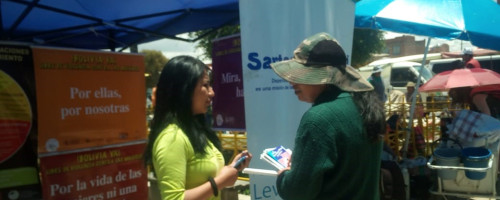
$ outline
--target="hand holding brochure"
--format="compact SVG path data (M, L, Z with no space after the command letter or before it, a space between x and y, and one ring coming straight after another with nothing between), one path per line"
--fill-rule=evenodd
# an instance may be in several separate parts
M261 159L266 161L275 167L279 170L289 167L288 166L291 159L292 151L280 145L280 146L273 148L269 148L264 150L260 157Z

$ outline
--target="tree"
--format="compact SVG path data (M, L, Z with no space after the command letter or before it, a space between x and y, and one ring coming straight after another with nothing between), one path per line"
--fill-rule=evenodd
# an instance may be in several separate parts
M162 51L150 50L142 50L141 53L144 54L145 66L146 84L146 88L150 88L155 87L157 83L160 75L160 73L164 66L168 61L168 59L160 52Z
M380 53L384 46L383 32L377 30L367 29L360 29L354 28L353 44L351 60L352 59L351 65L355 67L359 67L364 65L371 60L373 53ZM212 40L218 38L238 33L241 31L239 25L234 25L232 26L226 26L219 29L215 31L200 39L196 47L203 49L204 53L203 55L207 58L211 58L212 46ZM201 37L205 32L205 31L191 32L191 36Z
M228 25L230 26L225 26L209 33L201 38L196 46L198 48L204 49L203 50L203 56L208 59L212 59L212 41L215 39L230 35L236 34L240 33L240 26L238 25ZM206 31L196 31L198 32L194 32L190 33L190 36L200 37L206 33Z
M378 30L368 29L361 29L355 28L354 30L352 51L351 60L352 58L351 65L354 67L360 67L366 65L368 61L370 61L373 53L377 53L381 52L385 45L383 36L383 32Z

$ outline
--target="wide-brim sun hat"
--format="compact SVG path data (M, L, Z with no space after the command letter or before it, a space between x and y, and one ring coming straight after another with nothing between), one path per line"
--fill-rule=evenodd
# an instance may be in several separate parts
M345 91L357 92L364 91L370 91L374 89L372 85L359 74L356 69L347 64L347 58L342 48L336 40L326 33L319 33L304 39L294 51L294 57L290 60L270 64L272 68L278 76L292 83L312 85L328 84L332 84Z
M374 73L382 72L383 70L381 66L375 66L372 71L372 75Z
M410 81L410 82L407 83L406 87L415 87L415 83Z

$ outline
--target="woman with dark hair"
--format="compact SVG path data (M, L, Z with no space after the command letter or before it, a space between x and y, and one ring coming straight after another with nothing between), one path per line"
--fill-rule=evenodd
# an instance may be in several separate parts
M188 56L178 56L171 59L162 70L157 86L156 97L156 105L154 109L154 117L151 123L151 130L149 136L148 144L145 154L145 160L147 164L152 164L158 183L162 199L220 199L219 191L225 187L233 185L237 179L239 171L248 166L253 155L245 151L236 156L234 160L238 160L242 155L248 158L240 165L235 167L235 161L228 166L224 166L224 158L221 152L221 144L217 136L210 128L206 122L205 117L208 108L211 104L211 100L215 95L210 83L210 69L198 59Z
M274 71L293 86L295 93L300 101L312 103L312 107L305 112L300 122L296 136L290 167L280 171L276 182L278 194L284 199L379 199L379 182L381 162L382 140L386 125L383 106L376 94L372 85L361 77L353 67L347 65L347 58L342 48L335 39L325 33L320 33L305 39L295 50L293 59L271 64Z

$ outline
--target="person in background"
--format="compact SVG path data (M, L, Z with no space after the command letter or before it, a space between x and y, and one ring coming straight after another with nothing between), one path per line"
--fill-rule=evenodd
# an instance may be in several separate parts
M473 52L471 48L464 48L462 52L462 59L465 66L465 68L481 68L481 66L479 62L473 57Z
M467 87L453 88L449 90L449 95L452 99L452 107L461 108L465 108L469 107L470 110L478 112L489 115L498 119L500 119L500 85L487 85L485 86L471 87Z
M313 104L303 115L295 137L295 142L290 167L280 170L276 182L277 191L280 197L287 200L322 199L379 199L379 186L382 144L382 139L386 126L382 102L378 100L371 84L366 80L352 67L347 64L347 57L342 48L336 40L326 33L319 33L305 39L295 50L293 59L271 64L272 68L276 74L290 83L300 101Z
M470 93L470 97L472 98L471 102L471 110L477 110L477 111L491 116L500 120L500 85L489 85L487 86L482 86L473 88Z
M157 88L156 86L152 88L152 92L151 97L152 108L154 108L156 104L156 92Z
M406 95L405 93L406 101L406 102L410 103L412 101L412 97L415 91L415 83L410 81L409 81L406 86L407 90ZM421 95L415 94L417 95L416 98L416 102L422 102L422 100L420 96Z
M379 99L384 104L387 98L387 97L385 93L385 87L381 77L382 67L380 66L375 66L373 69L371 76L368 79L368 80L373 87Z
M463 109L469 108L471 104L471 99L469 95L473 88L469 87L460 87L458 88L451 88L448 92L449 96L451 99L451 111L457 111Z
M420 95L417 93L415 93L416 97L415 102L416 100L416 108L414 114L414 118L418 117L419 116L423 116L424 112L424 108L422 103L422 99ZM406 86L407 90L407 91L405 94L406 102L410 104L412 103L412 98L414 94L415 90L415 83L411 81L409 81Z
M206 123L205 115L215 94L210 84L210 69L198 59L188 56L178 56L171 59L162 70L156 90L156 104L147 146L145 153L145 160L147 164L152 164L162 199L220 199L220 191L225 187L233 185L238 177L238 172L249 165L252 155L245 151L237 155L234 160L244 156L248 157L238 168L234 167L235 161L229 165L225 166L224 158L221 152L221 144L217 136Z

